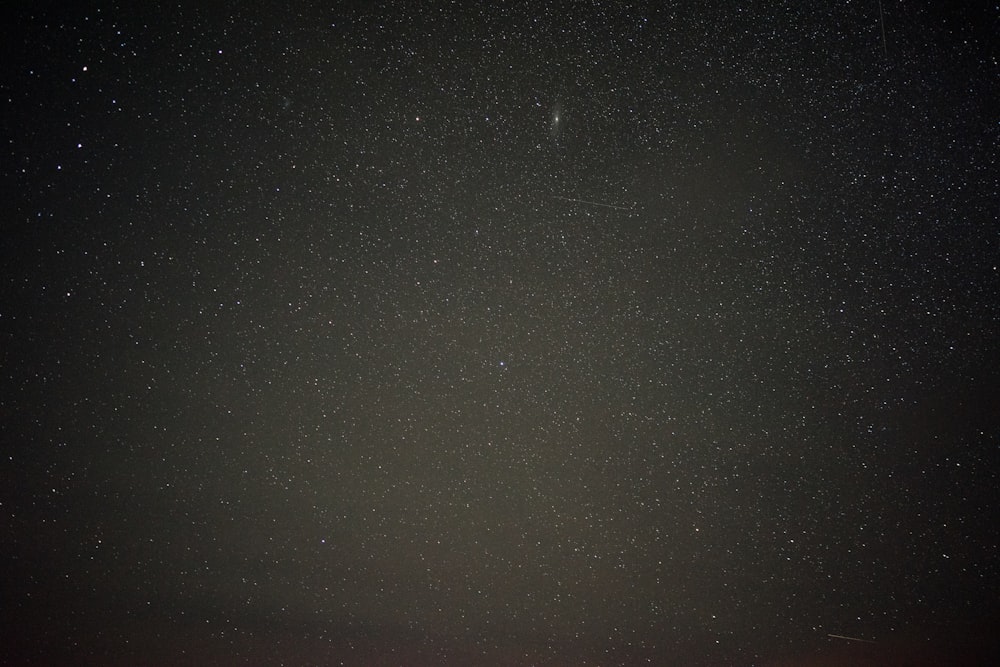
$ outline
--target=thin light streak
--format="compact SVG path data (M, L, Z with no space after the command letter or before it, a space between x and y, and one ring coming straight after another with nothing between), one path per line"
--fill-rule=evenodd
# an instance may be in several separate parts
M828 637L846 640L849 641L865 643L875 644L875 641L871 640L847 636L838 634L828 633Z
M887 43L885 28L882 0L878 0L878 4L880 17L880 24L883 47L883 51L885 64L888 64Z
M619 210L632 210L631 208L618 205L593 201L557 196L553 196L553 198L564 201L584 204L609 208Z

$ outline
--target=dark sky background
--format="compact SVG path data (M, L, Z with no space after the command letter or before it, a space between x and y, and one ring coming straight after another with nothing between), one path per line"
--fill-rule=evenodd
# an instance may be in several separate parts
M887 655L980 661L1000 618L1000 188L998 182L1000 9L983 5L878 0L838 2L223 3L80 3L72 8L31 2L3 19L0 289L0 566L3 570L0 663L47 665L661 665L884 664Z

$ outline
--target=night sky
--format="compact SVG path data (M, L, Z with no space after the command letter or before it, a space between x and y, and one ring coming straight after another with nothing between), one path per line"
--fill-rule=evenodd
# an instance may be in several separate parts
M0 665L680 665L883 664L887 659L984 661L1000 623L1000 7L933 2L425 2L290 3L22 3L2 27L0 214Z

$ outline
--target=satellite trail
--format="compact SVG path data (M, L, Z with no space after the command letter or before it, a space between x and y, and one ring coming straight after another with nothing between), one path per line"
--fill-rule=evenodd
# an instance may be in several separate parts
M553 196L553 198L564 201L584 204L620 210L633 210L632 208L606 203L592 201L558 196Z
M880 24L883 48L884 62L888 64L887 42L885 29L884 14L882 0L878 0L878 4L880 20Z
M847 636L836 634L828 633L828 637L846 640L856 642L875 644L875 641L859 638Z

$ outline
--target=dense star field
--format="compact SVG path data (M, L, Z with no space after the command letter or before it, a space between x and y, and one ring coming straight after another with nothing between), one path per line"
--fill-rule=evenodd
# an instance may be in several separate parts
M531 2L186 3L182 5L112 2L63 6L29 2L3 20L0 294L0 566L3 572L1 665L755 665L986 661L1000 616L1000 187L998 183L1000 7L897 0L805 3Z

